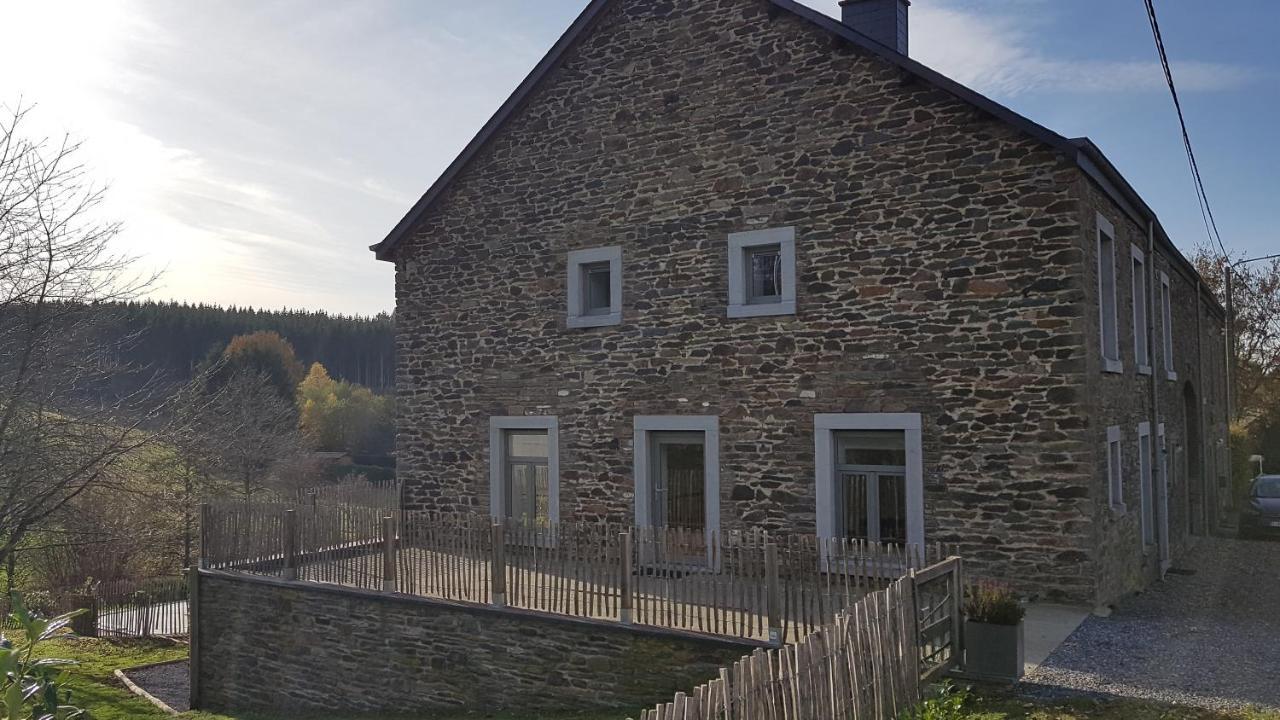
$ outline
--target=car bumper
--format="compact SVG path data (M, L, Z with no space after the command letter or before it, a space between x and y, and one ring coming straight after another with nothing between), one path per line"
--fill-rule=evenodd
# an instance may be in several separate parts
M1255 516L1248 515L1239 517L1239 527L1241 532L1253 535L1263 535L1280 537L1280 517Z

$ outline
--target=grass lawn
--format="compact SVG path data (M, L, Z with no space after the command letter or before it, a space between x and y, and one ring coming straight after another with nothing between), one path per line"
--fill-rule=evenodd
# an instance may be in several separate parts
M69 670L73 704L88 710L91 720L162 720L169 717L122 686L112 674L116 669L180 659L186 656L187 648L162 641L114 641L79 639L54 641L42 646L42 656L68 658L81 663ZM1011 697L1003 692L983 689L976 692L970 701L966 720L1280 720L1280 713L1225 713L1133 701L1073 701L1042 704ZM378 715L378 720L620 720L638 713L511 713L505 714L461 713L399 718ZM247 715L230 717L192 711L179 716L191 720L292 720L271 716ZM373 720L346 716L321 718L309 714L306 720Z

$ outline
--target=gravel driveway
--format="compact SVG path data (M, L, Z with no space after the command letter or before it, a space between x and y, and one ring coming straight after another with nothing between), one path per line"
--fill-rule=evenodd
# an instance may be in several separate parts
M1173 574L1141 595L1124 601L1109 618L1089 617L1037 671L1027 677L1019 689L1032 696L1052 697L1083 692L1150 699L1220 709L1238 709L1250 706L1280 709L1280 542L1256 542L1227 539L1204 539L1192 555L1174 567L1192 574Z
M186 662L161 665L140 670L126 671L126 675L137 685L179 712L189 711L189 697L190 691L189 666Z

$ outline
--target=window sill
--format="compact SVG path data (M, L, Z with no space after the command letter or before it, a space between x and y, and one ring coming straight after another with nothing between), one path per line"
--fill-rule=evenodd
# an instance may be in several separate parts
M1166 378L1168 381L1175 382L1178 380L1178 375L1176 371L1168 371L1166 374Z
M585 328L611 326L620 325L622 320L621 312L602 315L597 315L569 316L566 323L568 328Z
M1136 372L1140 375L1145 375L1149 376L1152 375L1153 371L1152 367L1148 365L1139 365Z
M1123 503L1112 503L1110 506L1112 513L1117 516L1123 516L1127 515L1127 506Z
M739 305L728 305L727 316L731 318L745 318L771 316L796 315L796 306L795 301L784 301L777 303L747 304Z
M1103 364L1103 371L1107 373L1123 373L1123 362L1119 360L1104 359Z

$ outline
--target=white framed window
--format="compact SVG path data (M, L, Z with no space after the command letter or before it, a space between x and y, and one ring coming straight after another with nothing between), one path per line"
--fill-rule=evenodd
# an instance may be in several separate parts
M921 415L914 413L843 413L815 415L815 453L817 529L821 538L844 538L922 546L925 540Z
M718 416L635 416L633 446L634 450L633 467L635 490L635 518L637 527L676 530L704 538L705 548L687 547L687 557L674 559L693 565L719 561L713 549L720 530L719 422Z
M1157 486L1156 501L1159 555L1162 571L1168 569L1171 565L1171 544L1169 538L1169 449L1168 449L1165 423L1158 423L1157 428Z
M728 318L738 318L796 314L796 285L795 227L732 233L728 239L728 281L729 295Z
M1149 299L1145 259L1145 253L1136 245L1131 245L1133 309L1133 332L1135 359L1138 374L1150 375L1152 371L1148 339Z
M1096 218L1097 228L1097 252L1101 349L1104 371L1118 373L1123 371L1119 345L1116 258L1115 230L1113 224L1099 213Z
M1160 274L1160 293L1163 358L1163 367L1167 380L1176 381L1178 377L1175 367L1174 355L1171 288L1169 276L1163 270Z
M1120 426L1112 426L1106 430L1106 457L1110 507L1117 512L1124 512L1126 508L1124 497L1122 446L1122 432Z
M511 519L531 527L545 527L559 522L559 484L558 419L551 416L490 417L490 515L496 519Z
M567 303L568 309L567 326L572 328L600 327L620 324L622 319L622 251L620 246L573 251L568 254L567 271Z
M1151 436L1151 427L1149 422L1141 422L1138 427L1138 467L1139 471L1138 480L1140 487L1140 515L1143 544L1144 548L1148 548L1155 544L1155 538L1153 458Z

